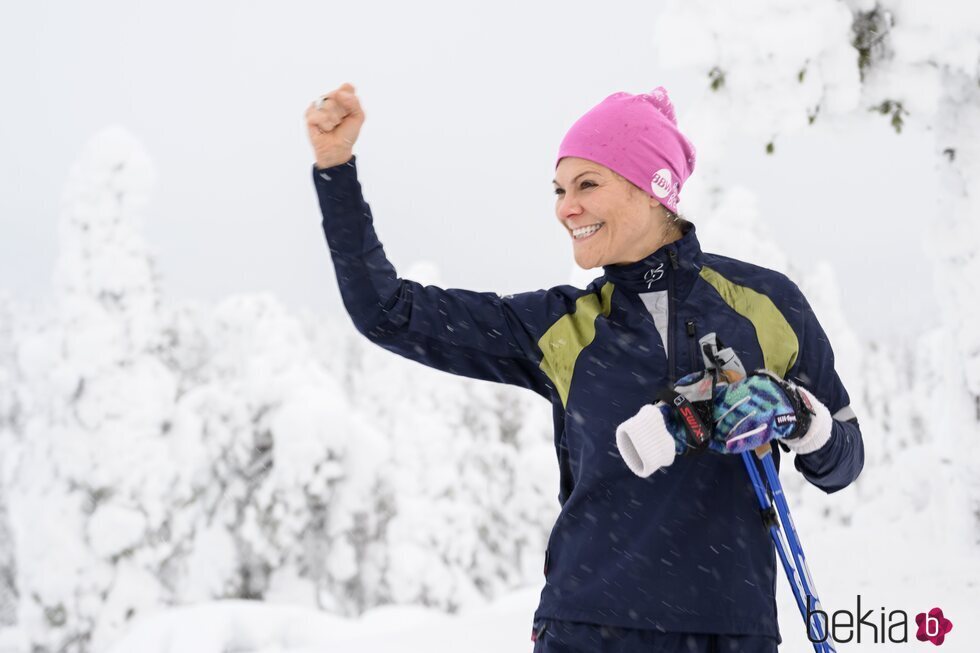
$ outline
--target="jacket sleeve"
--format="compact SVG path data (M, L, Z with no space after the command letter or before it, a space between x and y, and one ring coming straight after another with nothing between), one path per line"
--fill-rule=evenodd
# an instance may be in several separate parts
M828 408L833 420L831 437L821 448L809 453L796 455L794 464L807 480L829 494L844 488L857 478L864 466L864 443L857 418L850 406L849 395L835 369L835 359L831 344L805 296L797 288L802 320L799 332L799 356L788 374L791 380L803 386Z
M553 386L539 366L542 355L536 341L532 316L548 301L546 289L501 297L497 293L444 288L399 278L375 232L371 210L364 198L357 176L356 155L346 163L322 170L313 164L312 172L322 215L322 226L334 265L342 301L357 330L372 342L387 350L423 364L454 374L524 387L550 399Z

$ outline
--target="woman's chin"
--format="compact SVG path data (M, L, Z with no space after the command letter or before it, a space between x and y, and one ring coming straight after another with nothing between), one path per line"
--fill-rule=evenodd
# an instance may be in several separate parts
M582 269L587 270L597 268L601 266L600 258L597 253L581 251L576 247L574 254L575 263Z

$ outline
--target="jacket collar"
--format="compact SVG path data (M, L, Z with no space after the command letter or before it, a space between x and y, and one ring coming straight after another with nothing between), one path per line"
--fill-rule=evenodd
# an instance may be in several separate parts
M642 293L668 289L671 275L673 279L675 298L682 300L686 298L699 275L702 265L702 254L694 223L686 220L682 226L682 238L662 246L639 261L622 264L612 264L603 266L606 278L617 286L638 293ZM672 257L676 263L676 270L672 264Z

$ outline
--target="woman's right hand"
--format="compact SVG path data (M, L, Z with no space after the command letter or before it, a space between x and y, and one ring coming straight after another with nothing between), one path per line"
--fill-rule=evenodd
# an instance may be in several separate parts
M322 169L345 163L353 157L352 149L365 118L353 85L345 83L336 89L325 94L327 98L318 110L313 102L305 112L310 141L314 150L317 168Z

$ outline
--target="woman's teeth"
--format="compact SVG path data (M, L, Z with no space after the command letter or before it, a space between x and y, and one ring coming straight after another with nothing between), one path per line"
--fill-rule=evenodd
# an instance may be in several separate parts
M572 231L572 235L574 239L579 240L587 238L600 229L604 223L597 223L589 226L577 228Z

